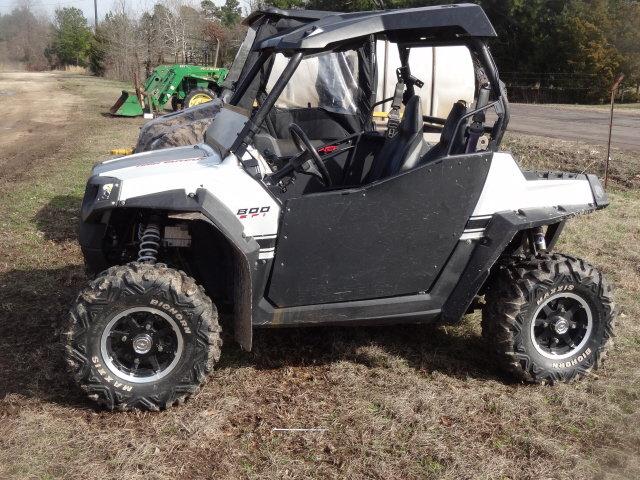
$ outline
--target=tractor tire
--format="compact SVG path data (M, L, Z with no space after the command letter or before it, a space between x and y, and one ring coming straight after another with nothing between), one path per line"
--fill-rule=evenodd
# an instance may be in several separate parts
M498 266L498 271L486 291L482 322L483 336L495 354L500 366L520 380L543 384L552 384L556 382L567 382L584 377L593 369L597 369L612 342L615 310L611 287L598 270L581 259L559 254L545 254L534 257L510 257Z
M207 88L197 88L189 91L187 95L184 100L183 107L187 108L202 104L213 100L217 97L216 93L212 90Z
M178 99L176 95L175 95L171 97L171 106L173 111L178 111L182 110L184 104L183 100Z
M158 411L180 403L198 390L220 357L222 343L216 308L200 286L184 273L159 264L154 265L131 263L124 266L114 266L101 273L80 293L71 309L63 336L67 365L75 380L91 399L110 410L116 409L124 411L138 409Z

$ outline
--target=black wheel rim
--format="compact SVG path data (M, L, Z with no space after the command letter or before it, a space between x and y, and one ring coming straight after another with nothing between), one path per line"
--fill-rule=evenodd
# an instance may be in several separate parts
M589 339L593 328L593 317L591 309L585 299L575 293L567 292L562 292L550 296L541 303L536 310L531 326L531 337L535 348L542 355L551 359L564 359L572 356L582 349Z
M176 366L182 354L183 348L183 339L179 328L175 321L166 313L160 310L149 307L134 307L126 310L113 317L103 332L101 342L101 352L106 366L119 377L133 383L144 383L156 381L168 375Z

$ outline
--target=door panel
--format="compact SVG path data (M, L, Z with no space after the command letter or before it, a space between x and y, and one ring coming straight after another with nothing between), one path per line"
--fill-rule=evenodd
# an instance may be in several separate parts
M452 252L479 197L489 169L492 152L446 158L360 188L312 194L288 200L285 205L267 297L279 307L319 304L405 295L429 290Z

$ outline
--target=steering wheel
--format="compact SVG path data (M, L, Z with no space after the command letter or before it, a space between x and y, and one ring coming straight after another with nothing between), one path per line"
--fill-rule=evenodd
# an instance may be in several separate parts
M300 164L303 170L313 174L319 174L325 186L332 186L332 181L329 172L319 154L307 136L297 124L292 123L289 128L291 136L296 146L301 152L301 154L308 154L311 158L314 168L305 167L305 162ZM299 155L299 157L303 157L307 155Z

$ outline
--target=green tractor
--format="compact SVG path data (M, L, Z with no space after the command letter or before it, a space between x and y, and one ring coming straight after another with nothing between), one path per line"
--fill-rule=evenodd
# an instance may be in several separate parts
M220 85L228 75L228 69L200 66L175 64L158 66L146 80L142 90L136 84L136 94L124 90L117 101L110 109L110 113L115 116L133 117L142 115L146 112L151 113L161 111L170 99L172 108L176 110L201 104L212 100L217 97L220 90Z

